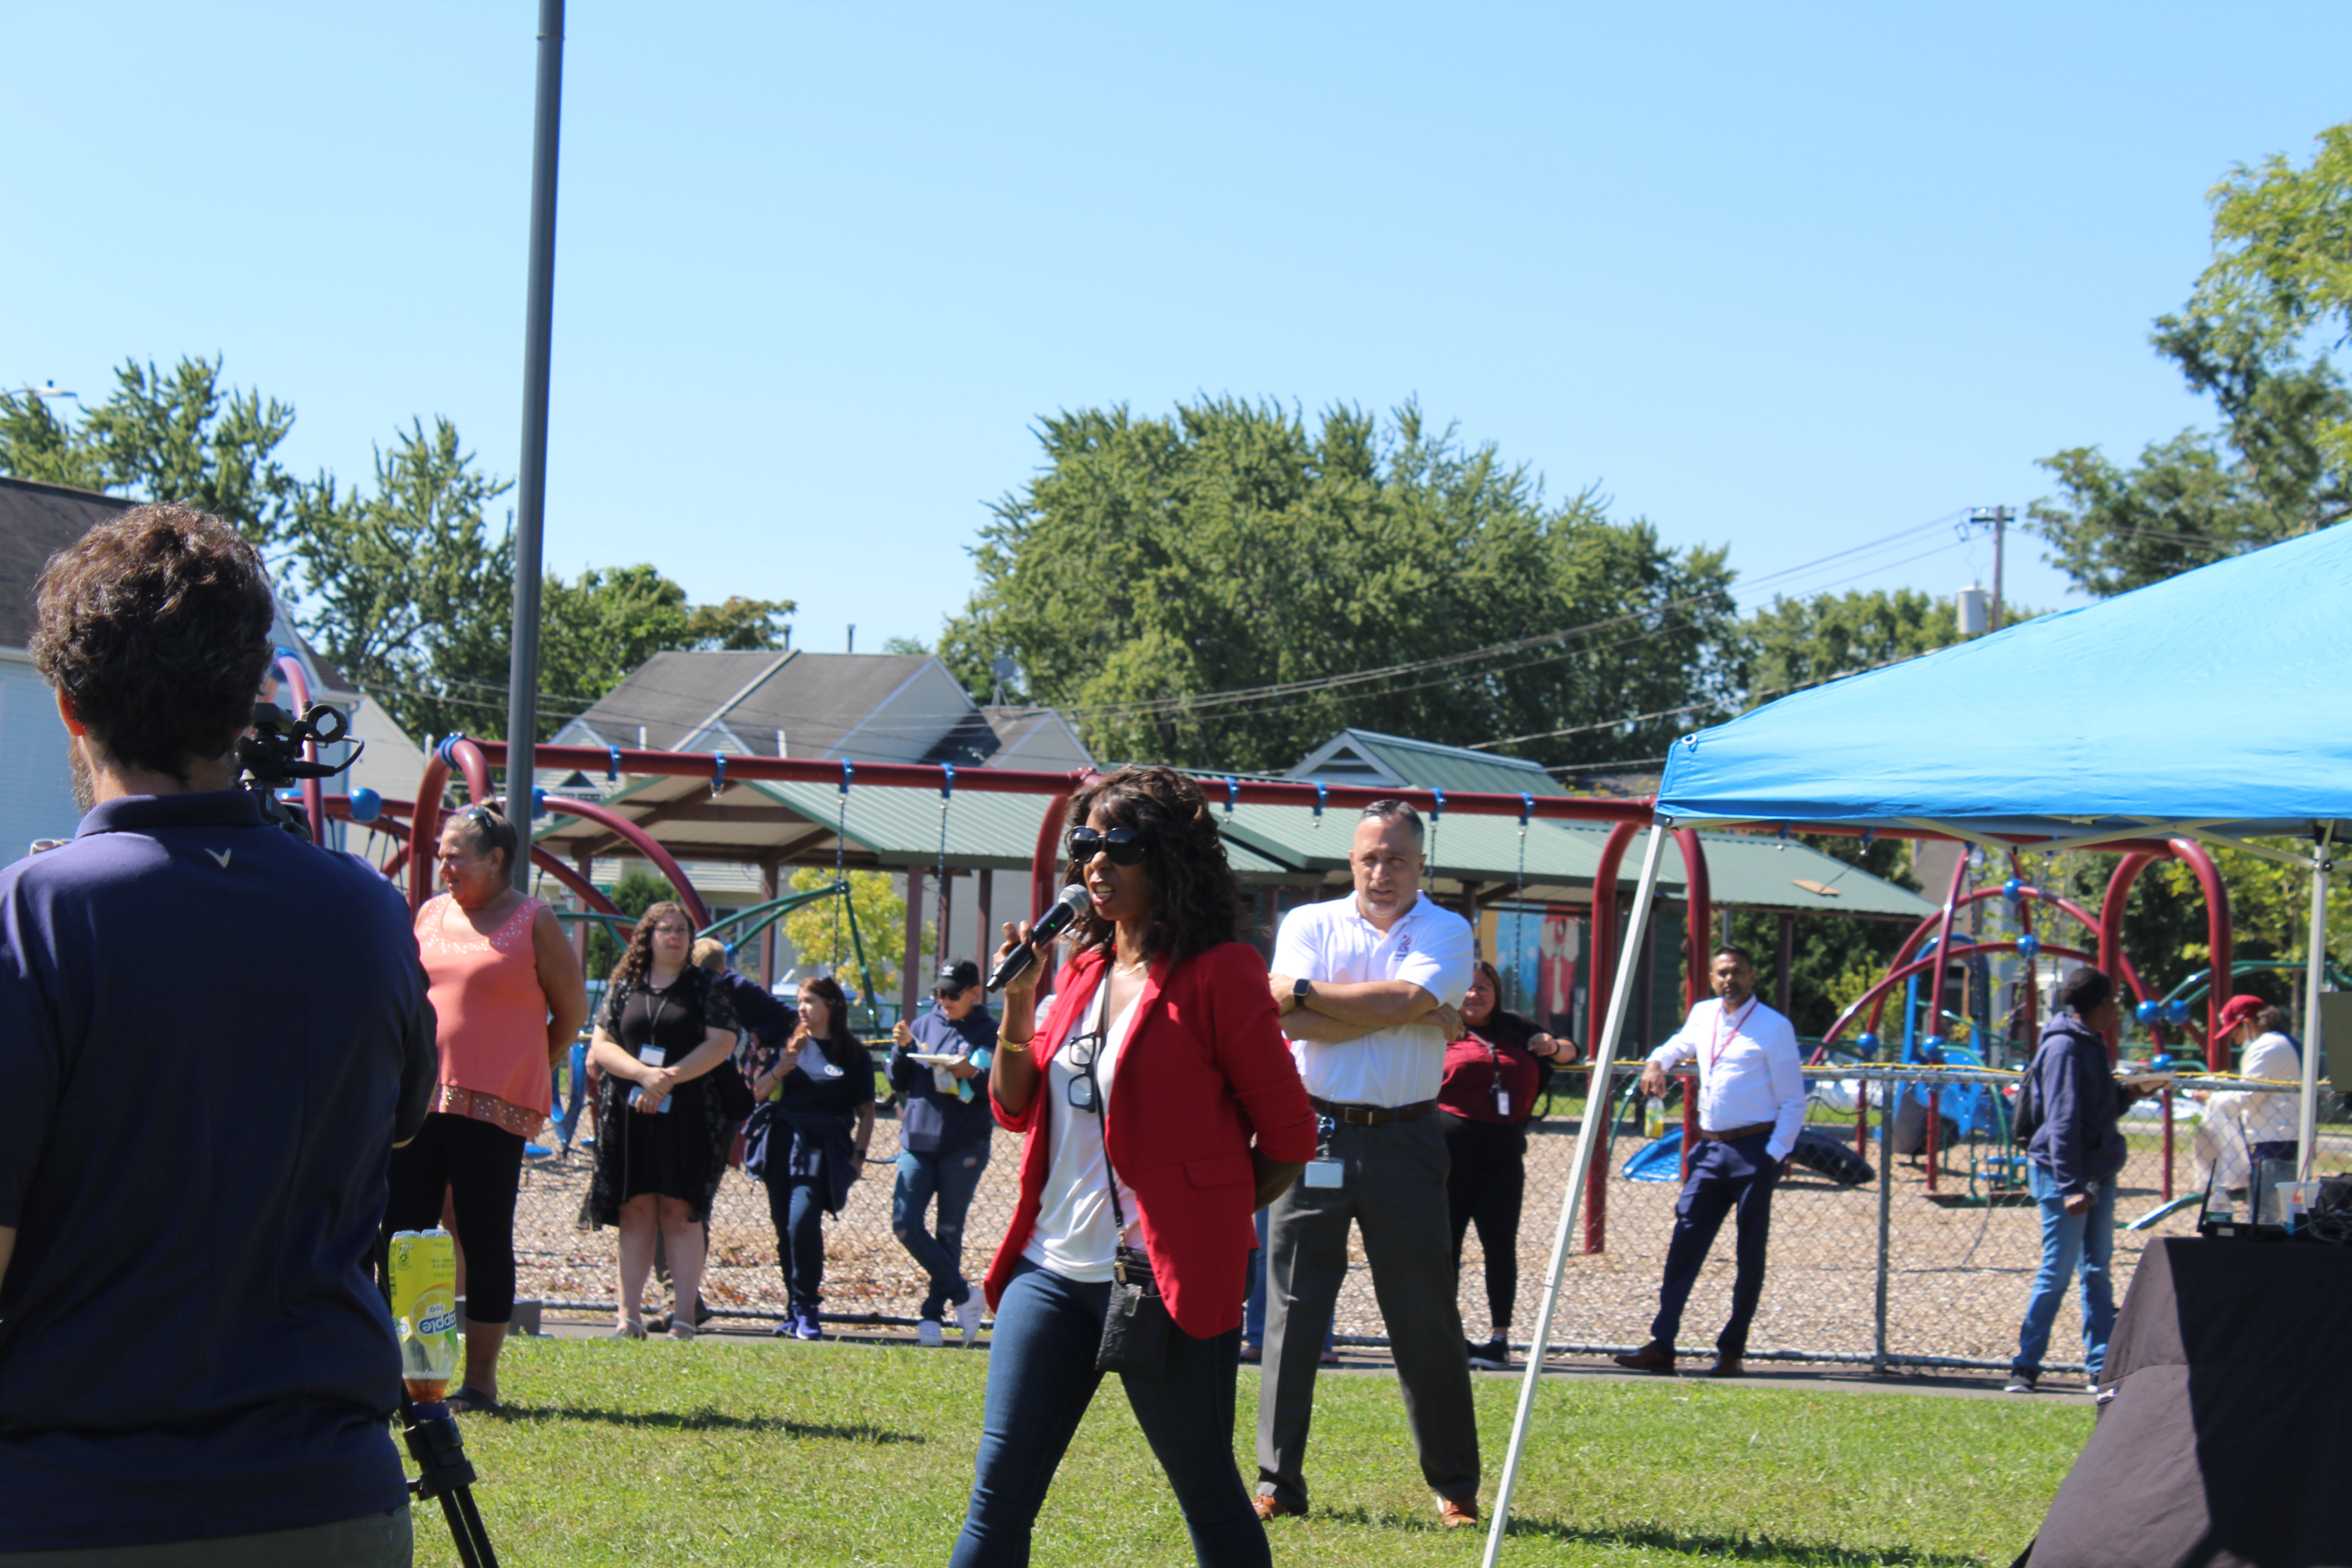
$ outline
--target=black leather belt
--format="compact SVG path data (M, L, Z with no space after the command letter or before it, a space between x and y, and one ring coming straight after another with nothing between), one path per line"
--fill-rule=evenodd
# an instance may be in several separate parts
M1776 1123L1760 1123L1720 1131L1701 1130L1699 1135L1702 1139L1717 1141L1730 1142L1769 1133L1774 1130Z
M1339 1122L1354 1125L1371 1126L1416 1121L1438 1106L1435 1099L1397 1107L1385 1107L1334 1102L1309 1095L1310 1106L1320 1114Z

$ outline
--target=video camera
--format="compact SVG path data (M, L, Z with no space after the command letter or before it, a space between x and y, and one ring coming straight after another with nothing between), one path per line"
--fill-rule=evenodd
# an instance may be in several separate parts
M241 786L255 794L265 819L310 843L311 837L308 822L277 794L301 780L326 779L344 771L359 759L366 742L354 742L349 756L335 765L311 760L302 755L305 744L331 745L348 739L351 722L344 712L324 702L310 704L299 719L275 703L257 703L251 730L237 740L236 755L245 774Z

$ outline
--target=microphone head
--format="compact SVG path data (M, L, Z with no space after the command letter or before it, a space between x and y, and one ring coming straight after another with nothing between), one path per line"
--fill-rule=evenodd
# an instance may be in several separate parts
M1032 941L1037 942L1049 942L1068 929L1089 906L1088 895L1082 885L1073 883L1064 888L1055 905L1040 916L1033 927Z

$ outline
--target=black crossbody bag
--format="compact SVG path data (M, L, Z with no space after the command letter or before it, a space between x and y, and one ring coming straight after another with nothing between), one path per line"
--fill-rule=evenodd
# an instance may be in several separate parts
M1118 1191L1118 1179L1108 1150L1107 1100L1094 1070L1096 1054L1090 1052L1081 1069L1089 1100L1103 1132L1105 1166L1117 1235L1122 1242L1115 1248L1112 1280L1097 1360L1097 1372L1115 1373L1156 1384L1165 1381L1171 1321L1146 1250L1123 1245L1127 1226ZM1107 1044L1108 973L1105 975L1097 1015L1099 1036Z

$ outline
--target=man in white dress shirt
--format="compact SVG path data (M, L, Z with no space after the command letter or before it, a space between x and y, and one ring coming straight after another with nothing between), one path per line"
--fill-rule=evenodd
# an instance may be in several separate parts
M1772 1193L1799 1137L1806 1104L1801 1057L1790 1021L1758 999L1752 957L1742 948L1726 943L1711 956L1710 977L1717 999L1696 1005L1680 1032L1649 1056L1641 1077L1644 1095L1664 1095L1669 1069L1695 1058L1698 1068L1699 1135L1695 1151L1685 1151L1685 1175L1649 1344L1613 1359L1632 1370L1672 1374L1682 1313L1705 1258L1727 1213L1736 1214L1737 1263L1729 1318L1717 1341L1718 1358L1709 1373L1721 1378L1743 1374L1747 1339L1764 1282Z
M1317 1160L1269 1211L1267 1323L1259 1412L1257 1511L1266 1519L1307 1511L1303 1469L1318 1358L1347 1269L1349 1224L1359 1226L1425 1481L1438 1495L1441 1521L1449 1529L1475 1523L1480 1458L1456 1291L1446 1193L1449 1160L1435 1108L1446 1044L1459 1030L1459 1007L1473 975L1474 942L1468 922L1420 896L1423 835L1417 813L1393 799L1368 805L1351 840L1352 895L1289 910L1277 932L1270 982L1322 1132Z

